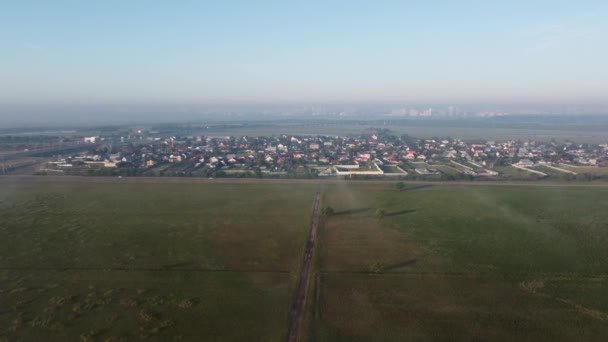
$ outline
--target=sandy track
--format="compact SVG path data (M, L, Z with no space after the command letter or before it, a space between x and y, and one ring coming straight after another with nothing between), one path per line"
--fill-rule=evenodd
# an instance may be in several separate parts
M298 289L290 312L288 332L288 336L287 340L290 342L294 342L298 341L301 334L301 330L306 306L306 301L309 285L309 276L315 241L319 218L319 208L321 193L317 191L314 202L311 221L311 225L308 239L306 244L304 256L302 264Z

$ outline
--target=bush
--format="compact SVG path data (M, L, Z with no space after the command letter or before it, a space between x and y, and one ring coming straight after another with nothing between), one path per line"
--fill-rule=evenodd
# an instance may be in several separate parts
M335 214L335 212L333 208L329 206L328 206L324 208L323 207L322 214L325 216L331 216Z
M384 267L384 263L377 261L379 262L374 262L374 263L370 265L370 271L374 273L380 273L383 271Z

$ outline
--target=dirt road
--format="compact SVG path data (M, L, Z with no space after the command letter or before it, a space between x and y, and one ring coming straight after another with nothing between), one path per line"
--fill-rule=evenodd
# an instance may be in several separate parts
M314 246L319 220L320 202L321 192L317 191L314 202L309 235L306 245L303 259L298 287L290 313L288 332L288 342L294 342L298 341L301 334L301 330L306 306L306 300L309 284L309 274L312 261Z
M191 177L125 177L121 178L115 177L73 176L41 176L19 175L4 175L0 177L0 184L5 183L17 184L20 183L34 183L38 184L49 183L75 182L86 183L117 183L121 182L136 183L146 183L150 184L157 183L184 184L255 184L259 183L264 184L336 184L334 183L361 184L391 185L399 181L394 179L380 180L349 180L333 178L325 179L281 179L233 178L218 178L214 179ZM443 185L454 186L511 186L534 187L608 187L608 182L597 181L595 182L581 182L573 181L569 182L523 181L516 182L512 181L434 181L402 180L406 185L413 184Z

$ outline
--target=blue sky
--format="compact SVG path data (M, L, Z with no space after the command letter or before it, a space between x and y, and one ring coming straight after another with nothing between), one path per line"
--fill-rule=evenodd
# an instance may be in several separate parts
M608 1L198 1L20 1L0 2L0 104L45 103L191 103L224 102L231 103L308 102L467 102L606 103L608 89Z

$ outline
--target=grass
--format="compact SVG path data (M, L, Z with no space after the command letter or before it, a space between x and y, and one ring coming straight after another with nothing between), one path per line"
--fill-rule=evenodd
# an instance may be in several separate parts
M428 340L464 341L513 340L523 341L570 340L603 340L606 331L605 322L581 313L574 307L521 290L517 282L485 277L455 277L392 275L372 276L357 274L326 274L323 279L323 312L320 319L327 322L325 328L319 330L316 336L317 340L340 341L367 341L371 340L392 341Z
M478 164L476 165L474 164L468 161L463 161L460 163L472 169L474 169L474 170L479 168L479 166L476 166L478 165L482 165L479 163L475 163Z
M0 174L10 174L14 175L27 174L32 174L40 168L40 167L45 165L45 159L43 158L23 157L21 158L5 160L2 158L0 158Z
M501 141L513 139L547 141L554 139L561 141L571 140L581 143L606 143L606 131L599 128L582 130L573 129L537 129L522 127L491 127L487 126L482 127L457 127L447 122L441 124L434 122L420 123L412 125L405 122L401 124L390 124L391 131L397 135L407 134L418 138L439 137L449 136L466 140L496 140ZM314 121L294 123L292 120L287 122L249 126L224 128L220 126L213 126L208 130L193 132L193 134L216 135L240 135L259 136L264 135L271 136L281 132L281 134L330 135L350 135L361 134L371 127L390 128L377 121L349 122L340 121L328 122L318 122Z
M575 172L578 174L582 174L603 175L608 175L608 167L585 166L576 166L578 167L564 165L560 165L557 167L567 170Z
M169 169L173 166L173 164L167 163L161 163L149 168L145 171L145 174L150 175L158 176L162 174L165 171Z
M551 177L558 177L566 175L567 173L554 169L544 166L536 166L531 169L538 171L539 171L546 174Z
M425 162L417 161L410 161L409 163L411 164L413 168L431 168L433 167Z
M436 169L443 173L450 175L456 175L461 173L456 167L455 165L453 166L446 164L433 164L432 168Z
M51 182L0 182L0 332L0 340L231 340L281 341L286 337L287 321L309 226L311 205L317 185L304 183L179 183L120 180ZM394 183L323 182L323 206L331 206L336 214L323 218L318 236L306 319L307 339L316 341L491 340L571 340L602 341L608 334L608 211L608 187L542 186L435 184L406 183L405 189L397 191Z
M316 186L301 185L287 189L284 185L262 184L206 184L80 183L62 182L62 184L2 184L4 191L0 197L0 300L0 340L72 340L141 339L166 340L179 337L189 341L211 336L220 340L280 340L285 338L288 313L308 229L311 206Z
M3 306L7 311L2 318L3 330L9 340L75 340L88 338L95 340L119 339L130 340L196 340L206 336L224 340L238 341L254 337L261 340L279 340L284 338L286 327L286 314L291 296L289 274L232 272L219 273L197 272L147 272L143 271L113 272L81 271L20 271L2 272L2 283L23 290L1 294Z
M536 180L541 179L540 175L520 169L510 166L495 166L494 169L495 171L499 172L501 177L512 180Z
M286 270L293 266L299 244L294 238L305 232L306 224L299 219L309 214L313 187L301 187L301 192L285 193L279 185L250 185L230 186L212 185L140 184L126 183L122 184L75 184L47 185L42 188L25 186L15 190L15 207L1 213L4 224L1 230L11 239L0 241L3 263L16 267L128 267L132 268L163 267L182 263L187 268L250 270ZM283 210L274 210L279 207L285 207L286 203L290 205ZM251 201L251 196L257 196L258 201ZM225 249L226 243L236 248Z
M608 252L604 247L608 239L607 188L552 187L534 188L503 186L411 186L400 192L387 185L359 185L355 186L336 186L327 192L327 204L347 214L327 217L322 233L319 294L316 305L319 313L309 332L311 340L328 341L384 340L389 341L416 340L603 340L608 332ZM377 208L393 214L378 218L374 213ZM370 208L357 211L351 208Z
M407 171L401 168L401 169L396 165L388 165L384 164L386 165L381 166L382 171L386 174L393 176L403 176L403 177L407 176Z

